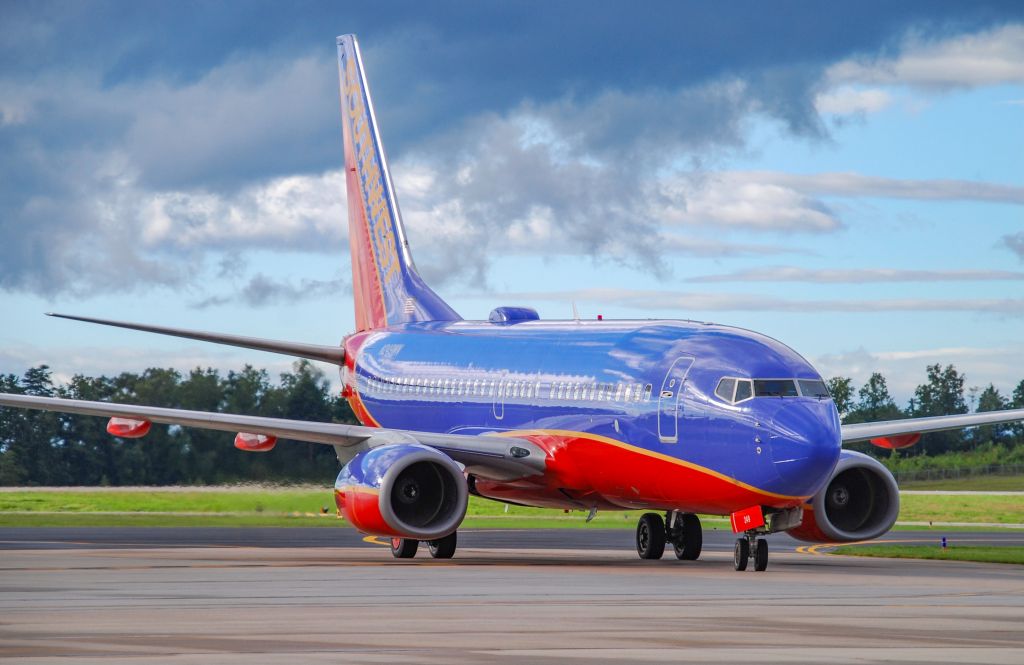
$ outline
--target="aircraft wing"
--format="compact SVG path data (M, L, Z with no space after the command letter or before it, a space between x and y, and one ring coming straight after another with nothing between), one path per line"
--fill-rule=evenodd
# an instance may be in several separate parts
M334 446L338 448L364 447L368 448L397 443L420 443L442 451L474 473L488 479L507 480L541 474L545 468L546 455L542 449L527 440L499 436L444 434L339 424L145 406L0 393L0 406L4 406L108 417L114 417L232 432L245 432Z
M990 425L1024 420L1024 409L1015 409L980 413L917 418L841 425L842 443L866 441L873 439L894 436L917 434L960 429L983 425Z

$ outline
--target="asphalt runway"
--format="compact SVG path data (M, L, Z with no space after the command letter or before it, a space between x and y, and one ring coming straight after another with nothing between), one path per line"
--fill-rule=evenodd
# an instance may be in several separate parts
M57 663L278 663L282 662L409 663L770 662L1024 663L1024 572L1020 566L844 557L797 552L795 541L774 537L768 572L731 570L732 533L708 530L706 553L698 562L641 561L635 555L629 530L469 531L460 534L460 550L451 561L392 559L386 547L363 541L352 529L325 529L2 529L0 533L0 657L7 662ZM953 532L950 539L1024 544L1024 534ZM937 542L938 532L890 533L890 539Z

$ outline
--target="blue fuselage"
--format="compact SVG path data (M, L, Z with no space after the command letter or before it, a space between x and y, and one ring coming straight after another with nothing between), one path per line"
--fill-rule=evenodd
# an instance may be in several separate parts
M367 333L355 350L355 381L349 370L344 383L355 392L373 423L392 428L449 433L513 432L530 430L584 433L614 440L657 455L674 458L770 493L791 497L809 497L821 487L840 457L840 423L833 400L822 396L759 396L737 402L715 395L723 378L817 380L822 378L804 358L778 341L750 331L710 323L652 321L526 321L509 324L474 322L415 323Z

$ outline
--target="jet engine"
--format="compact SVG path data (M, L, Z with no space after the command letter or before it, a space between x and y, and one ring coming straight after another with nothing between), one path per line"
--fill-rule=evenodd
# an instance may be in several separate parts
M844 450L826 485L804 507L802 524L787 531L791 536L808 542L846 542L873 539L887 532L895 522L899 511L899 492L894 477L882 464L870 456L854 451Z
M367 534L408 538L427 541L441 538L455 531L464 518L468 502L468 487L463 471L454 460L433 448L417 443L403 443L376 447L359 453L342 468L335 485L336 504L343 516L359 530Z

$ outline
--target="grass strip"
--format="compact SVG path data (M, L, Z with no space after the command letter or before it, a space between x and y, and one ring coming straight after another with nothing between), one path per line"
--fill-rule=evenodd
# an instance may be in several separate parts
M951 546L944 548L934 545L873 545L842 546L830 551L835 554L870 557L902 558L993 563L1000 563L1024 565L1024 547L1008 546Z
M307 522L336 522L332 488L234 488L228 487L149 491L143 489L9 490L0 493L0 526L58 525L105 526L123 524L182 526L206 524L248 526L305 526ZM963 495L902 495L900 521L1022 524L1024 520L1024 503L1019 496ZM586 511L566 513L559 510L516 506L470 497L466 526L513 528L559 527L635 528L638 512L622 511L600 512L589 525L584 522ZM725 524L722 517L701 516L703 521L711 528ZM330 517L317 516L325 509Z
M1024 491L1024 475L978 475L952 479L909 481L900 483L900 488L910 490L978 491Z

